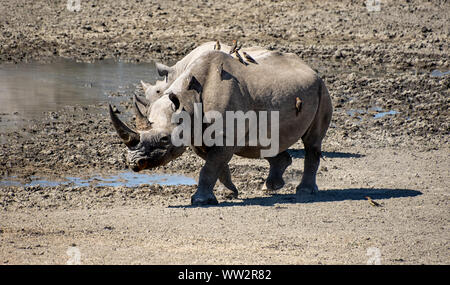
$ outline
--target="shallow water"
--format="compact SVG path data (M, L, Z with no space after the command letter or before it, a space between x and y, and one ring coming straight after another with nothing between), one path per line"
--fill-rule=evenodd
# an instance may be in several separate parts
M55 180L34 176L30 177L31 181L27 182L22 182L14 176L10 177L5 177L0 180L0 186L34 186L38 185L46 187L53 187L61 185L65 185L75 187L79 187L90 186L94 187L107 186L115 187L119 186L134 187L144 184L175 185L195 185L196 183L195 179L186 176L174 174L148 174L129 172L122 172L118 174L107 176L95 175L85 178L67 176L59 180Z
M450 75L450 70L449 70L445 72L440 72L442 71L435 69L437 70L433 70L430 75L433 77L442 77L446 75Z
M361 115L368 114L366 113L372 114L372 118L374 119L378 119L388 115L394 115L400 113L400 112L393 110L391 110L383 111L382 107L374 106L366 110L362 109L352 109L345 111L347 115L354 117L356 117L362 120L362 119Z
M389 110L391 111L382 112L375 114L374 117L375 119L385 117L383 116L390 115L394 115L400 112L393 110Z
M153 82L158 78L154 63L141 63L137 64L111 60L101 61L94 63L82 63L62 59L52 63L32 63L6 64L0 65L0 113L17 113L17 117L25 117L30 118L39 117L44 111L56 111L66 106L94 104L109 101L108 92L132 92L140 81Z

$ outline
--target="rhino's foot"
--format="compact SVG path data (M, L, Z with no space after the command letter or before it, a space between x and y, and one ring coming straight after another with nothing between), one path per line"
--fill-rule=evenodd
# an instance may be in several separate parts
M315 184L311 184L301 183L296 189L296 195L312 194L316 194L319 190L317 185Z
M238 198L238 195L239 193L237 189L233 183L229 184L224 184L224 186L228 189L232 191L231 193L226 194L226 198L229 199Z
M237 191L233 191L233 192L226 194L225 197L227 199L234 199L238 198L238 193Z
M194 194L191 198L191 205L194 206L201 206L212 205L216 205L219 203L214 195L202 195Z
M234 184L231 179L231 175L227 164L224 169L222 171L220 176L219 177L219 181L228 189L232 191L233 192L228 194L225 196L229 199L237 198L238 196L238 190Z
M282 177L269 177L265 183L265 189L271 191L278 190L284 187L285 183Z

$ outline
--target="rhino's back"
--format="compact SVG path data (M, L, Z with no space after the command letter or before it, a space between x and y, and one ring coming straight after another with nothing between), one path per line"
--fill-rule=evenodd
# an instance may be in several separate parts
M180 74L186 70L197 59L206 53L215 49L216 42L211 41L202 44L196 48L186 55L183 59L179 61L175 64L175 68L178 74ZM262 57L268 57L273 52L268 51L268 50L258 46L252 47L245 47L240 50L242 52L246 52L256 59ZM231 46L221 43L221 47L220 51L221 51L227 54L231 51Z
M192 63L197 59L204 53L207 51L215 50L214 49L215 42L207 42L199 46L186 55L186 56L175 64L174 67L177 73L180 74L184 72L189 66Z
M250 95L256 104L254 107L260 107L264 109L277 109L293 102L295 102L295 98L298 97L306 102L313 101L316 95L309 91L317 89L320 80L315 71L306 64L296 55L277 52L267 52L259 58L258 64L253 64L243 67L243 78Z

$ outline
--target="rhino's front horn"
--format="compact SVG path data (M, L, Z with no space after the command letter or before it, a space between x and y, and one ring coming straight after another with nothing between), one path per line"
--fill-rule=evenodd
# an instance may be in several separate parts
M136 132L131 129L119 119L112 109L111 105L109 105L109 111L110 117L114 127L116 130L119 136L124 142L127 147L131 147L135 146L139 143L140 139L140 135Z
M144 115L143 114L138 105L138 100L137 95L134 95L134 100L133 104L135 115L136 122L136 126L138 130L147 130L151 128L151 124L148 120L146 116Z

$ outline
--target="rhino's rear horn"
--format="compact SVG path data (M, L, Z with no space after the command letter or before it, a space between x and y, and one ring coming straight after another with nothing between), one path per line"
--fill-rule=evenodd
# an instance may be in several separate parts
M136 132L131 129L119 119L112 109L111 105L109 105L109 112L112 123L119 136L124 142L127 147L133 147L137 145L139 143L140 139L140 135Z
M134 95L134 100L133 104L135 115L136 122L136 126L138 130L147 130L151 128L151 124L148 120L146 116L144 115L143 114L138 105L138 99L136 95Z
M138 102L146 107L149 107L150 105L150 100L147 99L147 98L139 96L140 95L134 94L136 98L135 98Z

